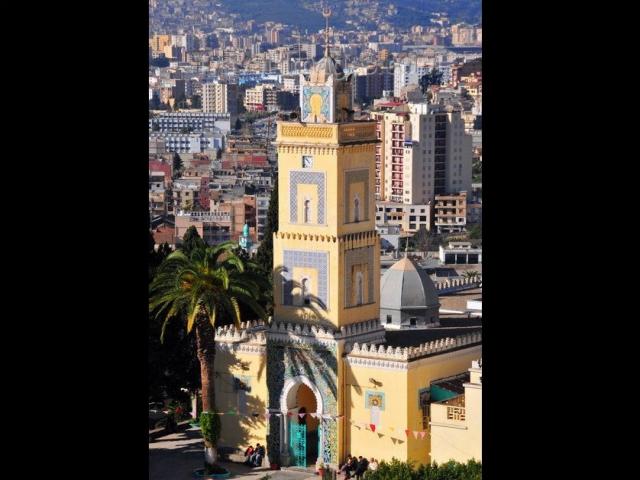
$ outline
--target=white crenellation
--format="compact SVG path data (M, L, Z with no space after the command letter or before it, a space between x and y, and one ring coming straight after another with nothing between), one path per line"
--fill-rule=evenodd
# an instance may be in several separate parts
M456 291L466 290L476 288L482 283L482 276L478 274L478 276L467 278L448 280L448 279L442 282L433 283L439 294L443 294L450 293Z
M457 348L469 345L473 345L481 342L482 338L481 332L473 332L455 337L449 337L425 343L418 346L408 347L403 348L399 347L394 348L390 346L377 345L364 343L362 344L356 342L349 353L349 357L362 357L384 359L398 361L408 361L437 353L448 351Z

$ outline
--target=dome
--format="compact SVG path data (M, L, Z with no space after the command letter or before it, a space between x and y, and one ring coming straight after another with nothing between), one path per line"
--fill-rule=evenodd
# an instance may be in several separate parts
M316 83L325 83L329 77L329 76L333 75L337 78L342 73L342 69L338 66L333 58L329 56L325 56L312 68L311 75L311 82Z
M439 307L439 301L437 292L433 283L426 272L413 261L405 257L392 265L382 277L380 286L381 290L380 303L380 308L395 310L435 308Z

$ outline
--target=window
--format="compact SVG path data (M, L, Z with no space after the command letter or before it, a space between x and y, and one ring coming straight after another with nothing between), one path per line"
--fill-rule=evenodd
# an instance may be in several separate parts
M392 322L392 317L391 315L387 315L386 318L386 322L387 324L391 324Z
M304 203L304 223L310 223L310 200L306 199Z
M313 166L313 157L308 155L303 155L302 158L302 167L305 168L312 168Z
M355 279L355 290L356 294L355 305L362 305L364 302L364 297L363 299L364 293L363 276L362 272L357 272Z
M359 223L360 219L360 201L358 197L358 195L356 195L354 199L354 221Z
M303 303L306 305L310 305L309 292L309 287L310 283L308 278L303 278L301 282L301 294L303 299Z
M416 322L417 318L415 317L410 317L409 322L410 322L410 326L416 326Z

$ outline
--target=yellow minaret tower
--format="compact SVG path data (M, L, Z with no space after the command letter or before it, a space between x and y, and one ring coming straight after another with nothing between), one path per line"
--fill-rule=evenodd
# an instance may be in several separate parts
M276 417L269 423L268 454L270 459L281 465L306 466L320 458L326 464L335 466L344 459L347 442L345 385L347 374L343 357L354 342L384 342L384 330L379 321L380 246L375 227L375 164L376 128L375 121L353 121L351 78L345 76L330 54L327 33L325 55L314 67L308 76L301 75L300 114L299 121L282 121L277 123L279 230L274 233L274 315L266 334L268 409ZM327 20L331 11L324 9Z
M373 272L379 272L379 241L375 229L375 149L376 139L375 122L352 120L352 99L350 78L346 78L326 47L324 56L310 72L309 78L301 75L300 101L301 121L278 121L277 138L279 197L279 231L274 234L274 266L275 320L328 323L338 327L379 317L379 275Z

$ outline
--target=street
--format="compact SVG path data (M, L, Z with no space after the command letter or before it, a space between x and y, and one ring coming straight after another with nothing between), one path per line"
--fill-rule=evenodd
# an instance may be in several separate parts
M165 436L149 443L149 480L185 480L193 478L192 473L195 469L202 468L204 459L202 438L199 429L190 429L185 431ZM317 480L317 477L305 472L279 470L281 471L270 471L266 467L256 468L251 468L240 463L230 462L222 462L221 465L232 472L232 478L240 480L260 480L269 474L269 480Z

